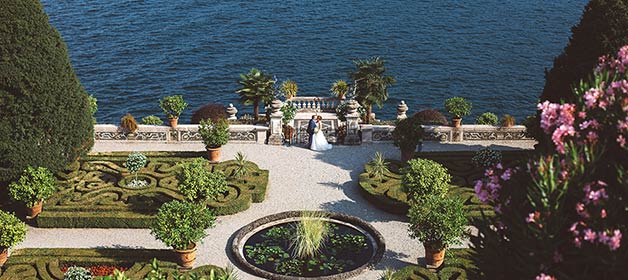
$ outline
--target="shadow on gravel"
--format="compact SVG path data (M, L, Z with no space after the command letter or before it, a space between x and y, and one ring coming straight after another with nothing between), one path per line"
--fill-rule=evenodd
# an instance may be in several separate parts
M410 265L416 265L417 263L408 262L400 259L406 259L410 257L410 255L404 253L392 251L387 248L382 259L375 267L376 270L383 270L387 268L392 268L396 270L403 268Z

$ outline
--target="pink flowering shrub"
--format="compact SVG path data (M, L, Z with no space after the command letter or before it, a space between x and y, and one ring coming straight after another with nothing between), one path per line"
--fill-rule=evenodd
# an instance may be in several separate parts
M481 235L472 239L476 252L476 265L488 279L618 279L625 278L628 261L628 242L625 237L628 233L628 150L628 72L628 45L621 48L616 57L606 56L600 58L600 64L595 70L595 78L588 82L582 82L573 90L578 98L575 104L542 102L537 107L540 111L540 128L546 136L530 160L512 169L505 169L498 165L486 170L485 177L475 183L475 192L479 200L495 207L496 217L487 217L477 225Z

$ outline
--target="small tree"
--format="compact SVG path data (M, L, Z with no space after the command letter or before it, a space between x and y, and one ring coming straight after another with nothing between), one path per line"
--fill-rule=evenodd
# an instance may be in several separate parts
M15 200L25 203L27 207L33 207L41 200L45 199L52 195L56 190L56 181L53 174L47 169L43 167L34 168L29 165L17 182L12 182L9 186L8 190L11 197Z
M248 74L241 74L240 76L241 80L237 82L243 87L236 91L240 96L239 102L244 105L253 105L254 115L256 122L259 118L259 107L260 103L266 105L272 101L274 97L274 92L276 80L270 75L253 67Z
M26 224L19 219L15 216L7 212L0 210L0 252L5 248L9 248L14 246L22 242L26 237L27 229Z
M209 200L215 200L219 194L227 191L227 183L225 175L219 172L213 172L209 169L208 161L203 158L197 158L192 161L179 164L178 166L180 169L177 174L178 186L180 192L189 200L198 203L205 203Z
M160 100L160 106L167 118L172 119L178 119L181 114L185 108L189 105L184 100L182 95L175 95L173 96L166 96Z
M337 98L344 99L349 90L350 87L349 87L348 83L343 80L337 80L337 81L333 83L330 89L330 91L333 95L337 97Z
M200 120L199 133L202 138L206 148L216 148L220 147L224 145L228 142L229 138L229 126L228 122L224 119L220 119L215 123L211 121L211 119Z
M407 195L409 201L420 201L427 196L432 194L443 197L447 194L451 178L446 168L440 164L432 160L417 158L408 161L408 166L403 169L402 188Z
M281 84L280 88L280 92L284 94L285 98L289 99L296 96L298 91L298 86L296 82L288 79Z
M126 166L130 173L134 175L134 179L133 180L132 185L137 185L138 183L137 174L141 168L145 167L147 160L146 156L139 152L133 152L128 155L125 165Z
M178 250L183 250L188 249L191 244L199 242L206 236L205 230L214 226L215 222L215 216L213 212L201 205L183 201L174 200L163 204L159 209L151 226L151 234L168 246Z
M408 215L409 219L409 228L410 236L417 239L425 245L437 250L445 249L450 245L461 244L461 238L465 236L468 223L465 213L463 202L457 199L444 197L432 194L427 196L419 203L412 203Z
M396 81L393 76L385 75L384 60L379 57L375 57L371 59L353 61L357 69L353 72L349 74L350 79L354 80L354 84L355 98L360 104L366 108L366 122L370 124L370 118L372 111L372 107L375 103L380 109L388 98L388 87L394 84Z

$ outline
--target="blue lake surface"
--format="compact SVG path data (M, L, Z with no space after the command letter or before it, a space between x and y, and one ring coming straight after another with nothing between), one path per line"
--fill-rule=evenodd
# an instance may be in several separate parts
M390 98L382 109L375 110L379 119L393 119L400 99L408 103L410 113L429 108L443 109L443 100L456 94L468 98L473 104L472 114L462 122L472 123L476 116L486 111L514 115L518 121L533 113L544 84L544 69L551 68L553 59L567 44L571 27L577 24L586 0L524 1L471 0L467 1L440 0L376 1L319 1L269 0L265 1L151 0L122 1L118 0L87 1L83 0L42 0L51 22L61 33L68 47L73 65L84 87L99 100L98 123L116 123L128 111L138 119L152 113L165 119L158 105L158 99L166 95L181 94L190 105L182 117L182 122L188 122L193 110L207 103L234 103L241 113L252 112L252 108L236 104L239 74L256 67L274 74L278 80L293 79L299 84L299 96L328 96L331 83L338 79L348 79L347 74L354 69L353 60L381 55L386 61L387 72L396 77L397 83L389 90Z

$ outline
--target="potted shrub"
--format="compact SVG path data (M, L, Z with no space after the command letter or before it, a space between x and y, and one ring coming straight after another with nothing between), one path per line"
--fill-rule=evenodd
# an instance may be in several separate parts
M330 90L337 98L342 100L346 98L346 95L349 90L349 85L343 80L337 80L337 81L333 83L330 89Z
M144 125L163 125L163 121L158 117L153 115L149 115L149 116L144 117L141 119L141 123Z
M429 195L422 200L421 203L412 203L408 214L409 220L409 232L411 237L417 239L422 242L425 249L425 260L427 265L434 267L439 267L444 262L445 250L448 246L461 243L460 239L467 233L466 227L468 223L463 206L463 202L457 199L439 196L440 195Z
M137 121L135 119L130 113L127 113L126 115L121 118L121 126L127 133L127 137L130 138L134 138L135 136L135 131L137 131L138 127Z
M8 256L8 249L20 243L25 239L27 230L25 223L21 221L15 216L9 213L0 210L0 267L2 267L7 260Z
M413 118L406 118L398 121L392 133L392 136L394 141L394 145L399 147L401 152L401 160L405 162L412 158L416 149L417 145L422 141L423 129L419 123Z
M515 125L515 118L512 116L508 114L506 114L502 116L502 126L505 127L511 127Z
M215 220L215 216L212 211L199 204L183 201L174 200L164 204L160 207L150 228L152 234L166 245L173 248L179 265L185 267L192 267L196 258L197 243L203 238L207 236L205 230L214 226Z
M219 161L220 155L220 148L228 142L229 138L229 125L227 121L223 119L221 119L214 123L209 119L201 120L198 131L208 152L208 157L210 162L214 163Z
M446 168L440 164L434 161L426 159L417 158L408 161L408 166L402 169L402 189L407 195L409 201L420 201L425 197L434 194L434 195L445 196L448 191L451 179L451 176Z
M47 198L56 191L56 182L52 172L43 167L34 168L29 166L23 173L17 182L12 182L8 188L9 195L15 200L24 203L27 208L27 218L30 219L35 218L42 210L43 200Z
M179 191L190 201L197 203L206 204L207 200L215 200L219 194L227 191L227 183L225 175L219 172L214 172L209 169L207 160L203 158L197 158L190 162L185 162L178 165L180 169L176 176L179 183L178 186Z
M485 125L496 125L498 121L498 117L494 113L488 112L486 112L482 114L476 119L476 124Z
M131 188L145 188L149 183L144 180L139 180L137 175L140 169L146 166L147 160L146 156L139 152L134 152L129 154L126 161L124 165L128 170L134 177L131 181L127 183L127 186Z
M464 98L456 96L448 99L445 102L445 108L450 114L452 118L453 123L456 128L460 127L462 117L469 115L472 107L472 104Z
M286 99L290 99L296 96L298 91L298 87L297 83L289 79L285 81L280 85L280 92L283 93Z
M160 106L169 120L171 127L176 127L179 117L183 111L188 105L183 99L183 96L179 95L175 95L173 96L167 96L160 100Z

